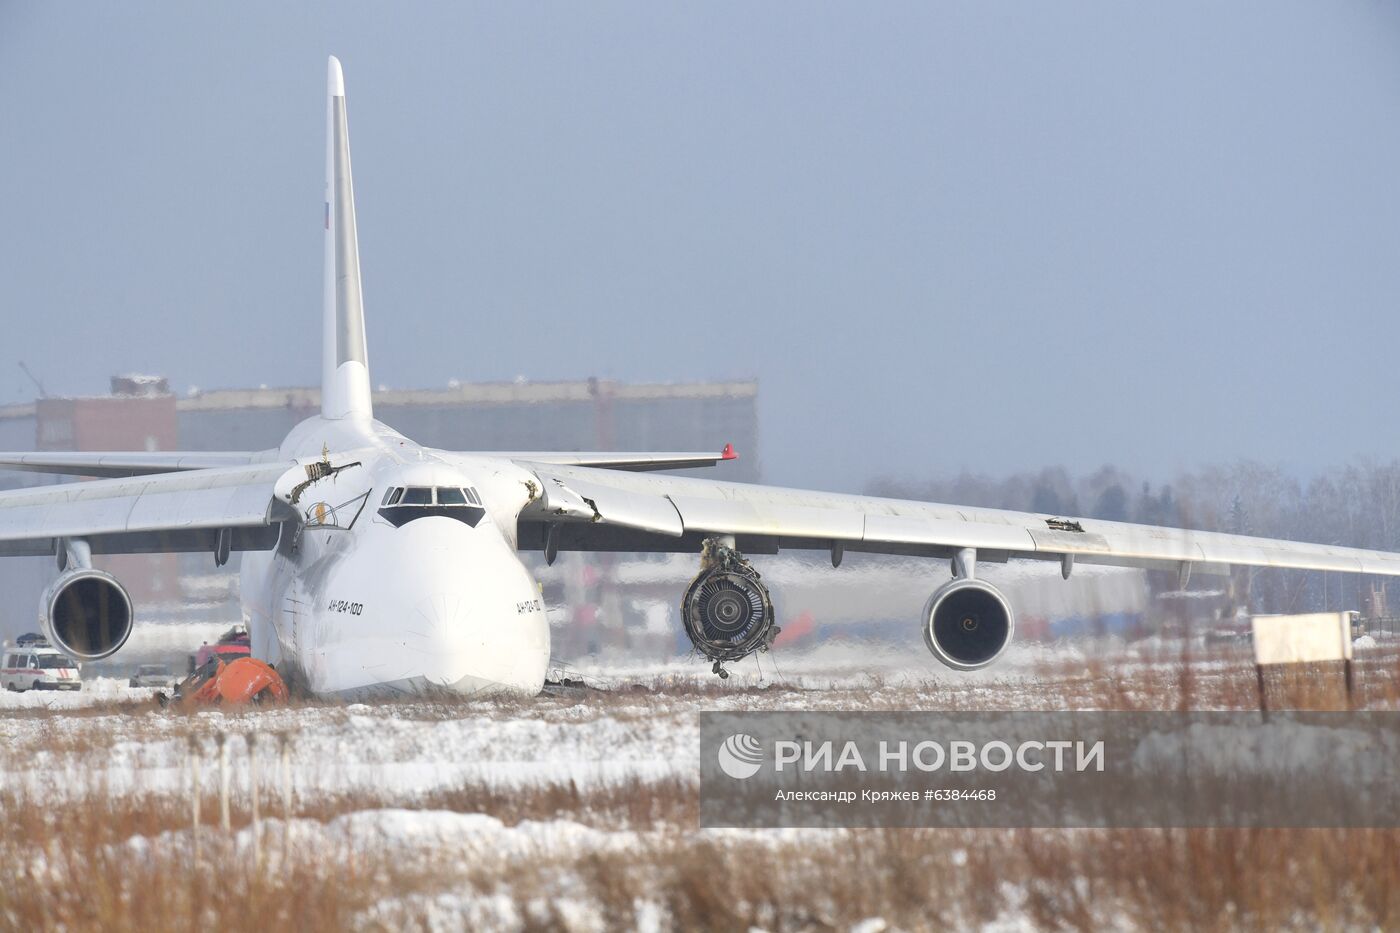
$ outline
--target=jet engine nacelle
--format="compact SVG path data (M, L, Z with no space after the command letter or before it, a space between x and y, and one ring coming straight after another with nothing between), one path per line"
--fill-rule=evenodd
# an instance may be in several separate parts
M760 576L736 550L712 540L706 540L701 570L682 598L681 611L686 632L696 650L715 663L715 672L726 678L722 664L739 660L758 650L767 650L778 633L772 604L767 588L760 582Z
M113 576L102 571L88 567L68 570L60 575L42 595L40 607L41 630L51 645L68 655L82 661L95 661L111 656L125 644L131 632L134 616L129 595Z
M1011 641L1014 628L1014 617L1011 607L996 588L981 580L965 577L952 580L935 591L925 608L922 621L925 643L936 658L949 667L964 671L980 669L993 663L1004 651Z

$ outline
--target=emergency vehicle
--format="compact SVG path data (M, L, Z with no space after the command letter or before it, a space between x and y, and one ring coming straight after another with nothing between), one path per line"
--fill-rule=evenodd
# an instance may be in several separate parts
M78 663L53 647L41 636L31 634L21 636L12 644L6 643L0 651L0 684L4 689L16 692L31 690L80 690L82 686L80 667Z

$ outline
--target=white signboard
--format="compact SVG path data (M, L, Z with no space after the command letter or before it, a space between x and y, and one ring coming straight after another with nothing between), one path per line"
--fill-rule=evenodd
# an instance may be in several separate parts
M1332 612L1295 615L1269 615L1252 617L1253 640L1257 664L1262 665L1347 660L1352 658L1352 612Z

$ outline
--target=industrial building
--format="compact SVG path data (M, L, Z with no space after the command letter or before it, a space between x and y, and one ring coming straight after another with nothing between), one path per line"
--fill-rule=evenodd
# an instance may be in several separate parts
M482 383L457 384L441 389L384 389L374 394L375 417L425 445L454 450L716 450L730 442L742 453L740 460L726 467L727 477L748 483L759 479L756 381L637 384L591 379L585 381ZM177 398L159 377L113 377L111 396L41 398L33 403L0 407L0 449L13 450L258 450L276 447L293 426L319 409L319 388L267 388L204 391Z

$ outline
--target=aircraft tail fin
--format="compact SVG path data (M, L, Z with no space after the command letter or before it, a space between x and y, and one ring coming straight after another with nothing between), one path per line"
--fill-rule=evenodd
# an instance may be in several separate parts
M339 60L330 56L328 67L323 333L322 415L327 418L370 417L372 412L360 272L343 74Z

